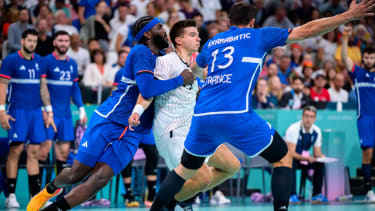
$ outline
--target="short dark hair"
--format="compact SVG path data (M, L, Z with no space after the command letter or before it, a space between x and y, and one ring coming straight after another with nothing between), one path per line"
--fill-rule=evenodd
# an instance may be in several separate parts
M301 113L304 113L306 111L310 111L315 113L316 114L317 112L317 108L311 105L306 105L308 106L303 107L303 112Z
M120 4L119 2L118 8L121 7L129 7L129 4L125 2L121 2Z
M250 21L256 17L256 8L248 3L246 2L239 2L234 4L233 4L231 8L230 7L229 16L231 25L245 25L249 24Z
M26 35L31 35L38 36L38 32L34 29L27 29L22 33L21 38L24 39L28 36Z
M142 28L154 19L154 17L150 16L144 16L140 18L136 20L136 21L132 27L133 36L136 37L136 36L142 29ZM146 37L142 36L138 43L144 43L146 41Z
M58 36L62 35L66 35L69 36L70 39L70 37L69 33L63 30L58 30L60 31L57 31L54 35L53 39L55 40Z
M185 20L181 20L175 23L172 27L169 34L172 44L173 42L174 47L176 47L176 45L175 38L183 36L184 32L184 29L188 27L197 27L195 20L189 19Z
M292 82L297 81L295 80L300 80L303 84L304 82L304 78L300 76L296 75L292 77Z
M363 55L365 53L370 54L374 54L375 52L375 46L373 45L369 45L371 46L366 46L366 47L363 51Z
M95 49L90 56L90 58L91 62L95 63L95 59L93 58L95 58L95 54L100 53L102 54L103 58L103 64L107 63L106 62L106 56L103 50L99 49Z

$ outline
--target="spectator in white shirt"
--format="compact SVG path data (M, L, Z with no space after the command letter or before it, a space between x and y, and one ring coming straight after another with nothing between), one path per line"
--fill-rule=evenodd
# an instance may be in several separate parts
M286 15L286 11L285 8L281 7L279 7L276 11L275 15L271 16L267 18L263 25L263 27L267 27L271 26L276 27L287 29L289 28L293 28L293 25Z
M336 73L333 83L333 87L330 87L328 90L330 97L330 102L340 102L344 103L348 102L348 98L349 96L347 91L343 89L343 87L345 83L345 78L343 74L341 73Z
M93 62L89 64L85 71L83 79L83 83L85 86L89 86L96 87L100 85L105 86L112 86L116 72L116 71L112 70L111 66L105 64L106 60L106 59L105 55L103 51L99 49L95 50L94 50L91 56L93 58L91 58Z
M115 13L115 15L110 21L111 31L108 38L113 39L116 37L116 33L118 33L118 30L124 26L128 26L135 22L136 20L136 19L133 15L129 14L128 9L129 11L129 5L125 3L120 3L117 10L119 12Z
M55 15L56 20L56 24L54 27L55 31L64 31L68 32L69 35L76 34L78 33L77 29L73 26L70 24L70 20L69 19L63 10L58 10Z
M179 20L181 20L185 19L185 15L181 12L179 12L178 7L178 5L175 0L165 0L165 11L161 12L158 16L159 19L165 23L167 23L168 20L170 16L171 13L172 15L172 12L177 12L178 16L179 16Z
M203 19L205 23L217 20L219 16L219 14L222 8L221 2L218 0L191 0L191 3L192 7L198 9L198 10L202 15L203 13Z
M89 51L86 49L81 47L81 42L79 34L75 33L77 34L72 34L70 37L71 45L67 53L67 55L76 61L77 65L78 74L80 79L82 79L84 72L86 68L90 63L90 58Z

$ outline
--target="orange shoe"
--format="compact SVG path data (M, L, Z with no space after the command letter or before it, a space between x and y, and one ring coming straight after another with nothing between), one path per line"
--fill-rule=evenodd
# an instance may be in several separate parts
M146 208L151 208L153 202L151 201L146 200L145 199L144 204Z
M60 194L62 191L63 193L63 188L57 189L53 194L49 194L46 189L46 187L31 199L27 206L27 211L39 211L46 203L46 202Z

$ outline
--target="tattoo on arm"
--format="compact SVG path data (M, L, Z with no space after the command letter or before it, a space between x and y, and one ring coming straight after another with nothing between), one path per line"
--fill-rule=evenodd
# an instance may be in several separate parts
M40 91L41 99L43 103L44 106L49 105L51 105L50 96L47 85L46 78L41 78L40 81Z

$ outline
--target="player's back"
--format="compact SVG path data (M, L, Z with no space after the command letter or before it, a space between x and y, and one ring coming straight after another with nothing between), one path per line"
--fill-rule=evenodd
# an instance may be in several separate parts
M206 43L201 53L197 58L197 63L201 66L208 65L208 74L199 96L195 110L195 116L202 116L216 114L229 114L242 113L251 111L251 94L256 84L257 79L262 68L266 54L274 47L285 44L289 33L287 29L280 29L271 27L259 29L231 27L228 31L219 34Z

